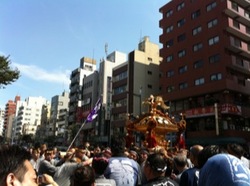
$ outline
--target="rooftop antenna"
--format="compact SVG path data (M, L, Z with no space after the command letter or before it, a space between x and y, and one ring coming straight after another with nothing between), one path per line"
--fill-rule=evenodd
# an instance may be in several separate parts
M108 43L105 43L105 51L106 57L107 59L108 51Z

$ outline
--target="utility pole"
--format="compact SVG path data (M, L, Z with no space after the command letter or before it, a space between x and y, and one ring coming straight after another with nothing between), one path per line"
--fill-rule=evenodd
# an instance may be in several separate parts
M219 136L219 128L218 115L218 104L216 103L214 104L215 112L215 118L216 132L216 136Z

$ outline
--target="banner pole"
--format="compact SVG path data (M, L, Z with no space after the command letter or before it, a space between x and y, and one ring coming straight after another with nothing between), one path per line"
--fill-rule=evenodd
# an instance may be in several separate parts
M91 111L88 115L86 119L82 125L81 126L74 138L69 146L67 150L68 151L71 147L79 134L82 128L86 123L87 122L91 122L97 117L98 113L99 109L100 110L102 103L101 104L101 99L99 98L95 105L94 109L92 110Z
M74 138L68 148L67 151L67 153L75 141L80 132L82 128L86 123L86 119L83 124L81 126Z

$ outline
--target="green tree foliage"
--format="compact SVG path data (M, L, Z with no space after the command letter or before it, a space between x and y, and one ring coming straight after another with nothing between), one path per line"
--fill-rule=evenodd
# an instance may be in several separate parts
M5 86L11 84L11 83L16 81L20 76L20 72L17 68L13 69L10 67L11 61L9 59L9 55L8 57L2 56L0 56L0 89L3 88L5 88Z

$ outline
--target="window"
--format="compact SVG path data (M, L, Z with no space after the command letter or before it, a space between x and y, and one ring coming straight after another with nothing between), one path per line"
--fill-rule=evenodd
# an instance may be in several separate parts
M152 71L148 71L148 75L152 75Z
M115 101L114 104L115 107L120 107L128 105L127 104L127 99L120 99L122 100Z
M200 16L201 12L200 14L200 10L196 10L198 11L193 12L191 16L192 19L195 19Z
M237 47L241 47L241 40L234 38L234 45Z
M184 89L188 87L188 84L185 82L179 84L179 88L180 90Z
M114 89L114 95L120 94L121 93L126 92L127 88L126 84L125 86L118 87Z
M249 34L250 34L250 27L246 26L246 33Z
M214 37L210 39L209 39L208 43L210 46L215 44L219 42L219 36L216 36Z
M196 35L202 31L202 27L201 26L197 26L199 27L194 28L192 32L193 35Z
M167 87L167 92L173 92L175 88L174 87L173 85Z
M244 62L243 59L239 58L236 58L236 64L243 67L244 66Z
M113 119L116 120L122 120L126 118L124 114L123 113L121 114L113 114Z
M173 31L173 25L170 26L166 28L166 32L169 33Z
M178 57L180 58L185 56L186 55L186 51L184 50L182 50L178 52Z
M147 87L150 89L152 89L152 85L148 84Z
M238 21L234 20L233 21L233 26L236 28L240 29L240 23Z
M180 11L183 7L184 9L185 4L183 1L182 3L180 3L177 7L177 11Z
M182 19L177 22L177 26L180 27L184 25L186 21L185 22L185 18Z
M232 2L231 0L232 5L232 9L238 12L238 4L236 2Z
M198 60L196 61L195 61L193 66L195 70L196 69L203 67L204 63L203 60Z
M84 69L88 70L92 70L93 68L93 66L89 65L85 65Z
M124 79L127 78L127 71L123 72L115 76L114 75L113 82L116 82Z
M173 55L168 55L170 56L167 56L166 60L167 62L171 62L173 59Z
M171 77L174 76L174 70L169 70L167 73L167 77Z
M171 46L173 46L174 42L172 38L170 41L169 39L166 43L166 46L167 48Z
M89 81L84 84L84 88L87 88L92 87L93 83L93 81Z
M245 10L244 15L248 20L250 17L250 13L249 12Z
M220 55L218 54L216 54L209 57L209 63L215 63L220 61Z
M198 43L198 44L193 45L193 51L195 52L201 49L202 49L203 46L202 43Z
M181 74L187 71L187 65L180 67L178 71L179 71L179 74Z
M208 28L211 28L218 24L218 20L216 19L214 19L210 21L207 23Z
M213 2L209 4L208 4L206 8L207 12L208 12L215 8L217 4L215 3L217 2Z
M205 82L204 78L200 78L195 80L195 84L196 86L204 84Z
M173 10L170 10L166 12L166 17L171 17L169 16L173 15Z
M213 81L221 80L222 78L222 74L220 73L216 73L218 74L213 74L210 76L210 80Z
M178 36L177 39L178 42L184 41L186 39L186 35L184 34L182 34Z

